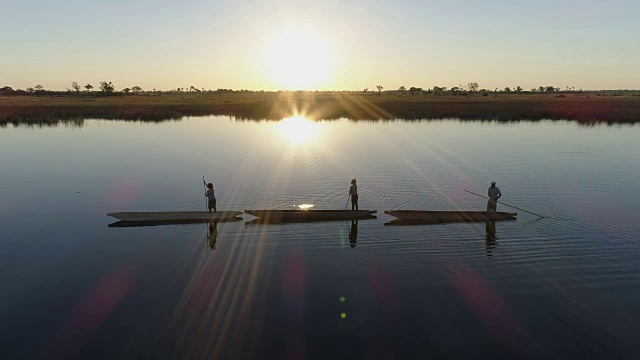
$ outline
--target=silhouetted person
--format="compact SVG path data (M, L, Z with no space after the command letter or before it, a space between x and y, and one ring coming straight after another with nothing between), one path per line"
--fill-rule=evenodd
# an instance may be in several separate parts
M203 177L203 181L206 185L208 189L205 194L205 195L208 200L208 209L210 214L213 208L213 212L217 212L216 205L216 201L214 189L212 183L206 183Z
M216 248L217 236L218 235L217 230L217 221L214 221L209 223L208 232L207 236L208 244L211 250L215 250Z
M351 223L351 227L349 233L350 246L353 248L357 246L358 225L358 220L352 220Z
M502 196L500 191L499 188L495 186L497 182L493 181L490 186L488 190L488 196L489 198L487 204L487 208L486 212L489 213L493 212L494 213L496 212L497 204L498 199Z
M493 249L495 249L497 243L496 238L496 234L495 221L491 220L492 221L486 221L486 230L485 245L488 257L491 257Z
M352 209L353 210L358 210L358 198L356 180L355 178L351 180L351 184L349 191L349 196L351 197Z

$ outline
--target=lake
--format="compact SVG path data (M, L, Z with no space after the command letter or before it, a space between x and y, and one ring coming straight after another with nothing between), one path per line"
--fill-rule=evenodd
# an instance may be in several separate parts
M586 126L560 121L513 122L437 121L308 121L298 118L275 121L243 121L225 117L194 117L158 123L95 120L46 126L0 127L0 280L3 290L0 305L0 351L3 359L80 358L103 359L126 358L312 358L635 358L640 350L640 193L636 190L640 180L640 125ZM218 210L292 209L301 204L312 204L314 209L345 209L351 178L358 178L360 209L378 210L374 220L249 225L250 215L239 221L219 223L213 231L205 224L128 227L108 227L116 221L105 214L120 211L205 210L202 176L215 185ZM384 226L394 218L383 213L390 209L483 210L487 201L471 193L486 194L490 181L496 181L506 203L526 211L498 204L498 211L518 211L518 220L496 222L494 235L483 222L406 226Z

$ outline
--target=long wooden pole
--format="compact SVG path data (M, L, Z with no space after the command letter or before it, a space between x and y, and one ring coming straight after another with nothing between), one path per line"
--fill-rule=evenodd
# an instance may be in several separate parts
M515 206L502 202L499 203L506 206L507 206L523 211L540 217L541 218L550 218L536 213L531 212ZM467 190L464 190L464 191L475 195L484 198L488 198L484 196Z
M203 177L203 184L205 195L205 208L208 208L208 200L206 196L207 189L206 188L206 182L204 176Z

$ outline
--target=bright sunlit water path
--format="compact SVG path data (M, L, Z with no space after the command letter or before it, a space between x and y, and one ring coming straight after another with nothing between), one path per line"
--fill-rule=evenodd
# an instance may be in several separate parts
M640 195L636 189L640 181L640 126L582 126L565 122L500 123L443 121L352 122L347 120L315 122L296 117L277 122L236 121L221 116L160 123L147 123L88 120L81 126L0 128L0 280L4 287L0 303L0 346L3 358L299 358L634 358L640 349L640 243ZM215 185L219 210L275 209L345 209L350 179L358 178L361 209L378 209L377 219L368 220L253 226L244 221L219 223L211 229L205 224L115 228L106 212L136 211L205 210L202 176ZM488 236L484 223L412 226L384 226L393 218L383 213L386 209L483 210L485 201L463 190L484 193L492 179L498 182L506 203L555 218L542 219L518 210L518 221L496 222L496 240Z

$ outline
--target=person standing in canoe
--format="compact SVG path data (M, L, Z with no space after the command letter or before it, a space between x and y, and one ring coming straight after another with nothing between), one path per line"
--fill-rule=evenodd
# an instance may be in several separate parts
M501 192L499 188L495 186L497 182L493 181L490 186L488 190L488 196L489 198L487 204L487 213L491 212L495 213L497 208L497 203L498 199L502 196Z
M216 205L216 201L214 189L212 183L206 183L203 176L203 181L206 186L208 190L206 190L205 195L208 201L208 210L210 214L212 210L213 208L213 212L217 212Z
M351 197L352 209L353 210L358 210L358 200L357 187L356 180L355 178L351 180L351 184L349 191L349 196Z

